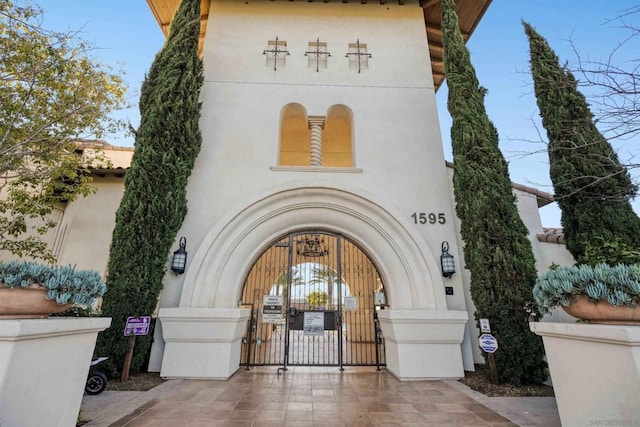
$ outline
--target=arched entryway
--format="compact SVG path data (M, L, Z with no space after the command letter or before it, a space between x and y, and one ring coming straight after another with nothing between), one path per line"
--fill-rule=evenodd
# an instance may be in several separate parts
M303 230L328 230L360 245L373 260L384 283L384 292L389 308L378 312L380 327L384 331L385 361L388 370L403 379L439 378L454 378L462 375L461 343L467 318L466 311L448 309L442 279L436 257L425 240L412 231L413 224L400 213L359 189L334 182L318 182L313 186L294 180L258 195L220 218L202 240L187 266L178 307L161 308L158 315L161 321L164 344L161 373L163 377L227 378L238 369L251 311L243 305L243 282L255 264L268 249L288 235ZM164 291L172 291L168 285Z
M384 342L378 323L377 312L386 308L386 299L383 281L374 263L358 245L341 234L318 230L293 231L278 239L264 251L251 268L244 281L241 306L251 309L251 316L242 342L241 365L248 366L262 365L301 366L385 366Z

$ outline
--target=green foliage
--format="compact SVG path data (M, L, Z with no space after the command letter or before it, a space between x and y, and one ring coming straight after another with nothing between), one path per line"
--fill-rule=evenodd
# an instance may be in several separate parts
M325 265L320 265L312 268L312 273L313 277L310 281L310 284L319 284L326 285L328 293L327 300L330 304L330 308L334 306L335 300L335 296L333 295L334 289L338 282L338 276L337 272L330 267Z
M92 190L90 177L86 172L87 161L75 153L77 138L97 138L107 131L113 131L123 124L110 118L110 112L124 106L124 88L120 76L90 57L91 47L79 38L76 32L54 32L41 28L42 10L32 5L21 7L8 0L0 0L0 112L0 221L0 251L9 251L15 255L54 260L41 236L56 224L49 219L55 203L72 200L78 195L88 195Z
M626 306L633 307L640 303L640 267L636 265L620 265L612 266L605 264L599 264L595 266L583 265L572 267L560 267L555 270L549 271L540 276L534 290L534 296L541 313L547 313L551 308L561 305L568 306L572 296L581 295L587 295L591 301L606 301L615 306Z
M486 114L484 103L485 90L480 87L459 29L453 0L442 0L442 22L445 70L449 91L447 104L453 120L451 132L454 158L454 187L457 214L461 222L461 234L465 244L464 254L466 266L471 273L471 293L476 309L476 318L489 318L501 349L494 355L501 378L506 382L518 385L541 383L545 378L544 350L541 339L530 332L525 306L530 299L536 278L535 261L525 227L518 213L509 177L507 164L498 147L498 133Z
M314 307L319 307L323 306L327 303L328 299L328 295L327 292L317 290L310 292L307 296L307 300L309 304L310 305Z
M592 266L604 263L612 266L620 264L630 265L635 264L640 264L640 250L627 244L617 237L612 241L608 241L601 237L597 236L592 240L585 243L585 253L583 257L583 263Z
M286 271L279 276L276 280L273 285L275 288L275 295L287 295L287 289L289 282L289 273L290 272ZM304 280L301 275L299 270L294 267L292 269L291 285L294 287L304 285Z
M125 177L125 190L117 215L110 251L107 282L111 291L103 303L103 314L112 318L112 327L99 335L95 353L108 357L111 370L121 369L128 349L128 339L122 335L127 316L141 316L153 314L156 307L171 246L187 212L186 184L201 146L201 136L199 128L200 108L199 94L203 81L203 66L198 54L198 44L200 29L200 0L183 0L173 20L169 37L163 49L158 53L142 86L140 100L141 124L136 133L135 151L130 168ZM131 370L139 370L144 361L150 345L153 331L148 336L137 338Z
M31 262L17 261L4 262L0 261L0 286L12 288L18 287L27 288L35 284L47 289L47 299L54 300L59 304L65 304L72 303L77 306L90 307L95 303L97 299L103 296L107 290L106 285L98 272L91 270L77 270L70 266L50 266Z
M584 259L586 244L600 238L610 242L616 241L634 247L640 247L640 219L633 211L628 200L636 195L637 190L612 147L595 126L591 112L585 98L577 89L577 83L572 73L560 64L559 59L546 41L528 23L523 23L530 45L530 62L536 97L543 123L549 140L548 149L551 179L554 185L555 197L562 211L562 222L567 247L578 263L588 262Z

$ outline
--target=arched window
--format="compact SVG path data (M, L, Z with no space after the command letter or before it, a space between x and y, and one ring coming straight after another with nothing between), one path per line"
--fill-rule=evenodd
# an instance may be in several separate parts
M351 109L343 105L335 105L329 108L326 116L309 116L304 106L294 103L285 105L281 112L280 143L278 166L310 166L319 167L354 168L353 143L353 115Z
M309 166L311 162L311 135L309 127L306 109L302 105L295 103L285 105L281 112L280 145L278 164L282 166Z
M353 140L352 136L353 120L353 115L351 109L343 105L334 105L328 110L324 127L322 139L322 166L327 167L354 167L353 152Z

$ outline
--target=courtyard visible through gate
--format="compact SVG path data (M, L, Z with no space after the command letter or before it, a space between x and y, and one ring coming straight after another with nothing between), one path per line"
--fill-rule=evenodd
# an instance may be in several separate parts
M268 248L256 262L245 280L241 305L252 310L243 341L241 365L246 367L267 365L296 366L369 366L385 366L384 340L379 327L377 312L387 307L383 283L374 264L361 248L342 235L316 231L306 231L287 235Z

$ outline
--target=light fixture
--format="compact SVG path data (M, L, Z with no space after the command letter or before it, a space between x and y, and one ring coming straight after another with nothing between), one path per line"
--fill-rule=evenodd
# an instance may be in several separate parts
M185 250L186 246L186 238L181 236L179 243L179 250L174 251L171 265L171 269L176 275L184 273L187 259L187 251Z
M454 259L453 255L449 254L449 245L447 241L443 241L441 247L442 253L440 257L442 273L443 276L449 278L455 273L455 266Z

